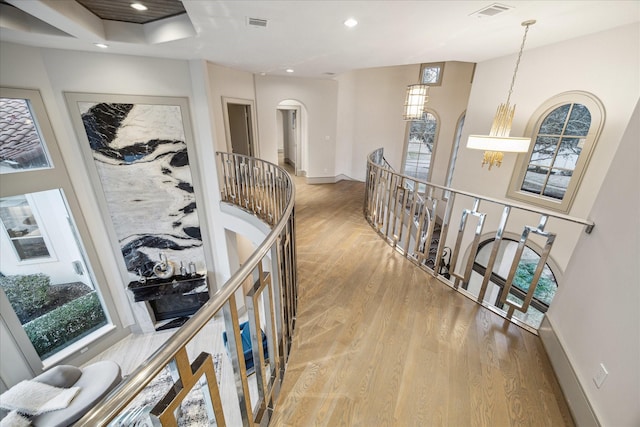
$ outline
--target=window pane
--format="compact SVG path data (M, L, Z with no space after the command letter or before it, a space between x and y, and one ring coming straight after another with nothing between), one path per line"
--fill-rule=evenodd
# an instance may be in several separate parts
M553 167L574 170L581 152L580 139L576 138L563 138L560 145Z
M410 128L409 139L407 143L407 153L404 165L404 173L421 180L428 180L430 164L434 145L435 135L437 124L435 116L427 112L423 115L423 120L415 120L410 123Z
M562 200L565 194L572 174L572 170L566 170L552 169L543 193L544 196L551 197L557 199Z
M4 198L0 200L0 219L14 248L20 260L26 260L34 258L49 257L50 255L44 241L41 237L41 232L34 215L32 209L24 195Z
M542 190L546 183L548 169L543 167L531 167L527 171L522 185L521 190L531 192L537 194L541 194Z
M570 108L570 104L566 104L559 107L554 110L545 118L540 127L539 134L548 135L559 135L561 134Z
M20 259L23 260L48 257L50 256L43 238L34 237L36 238L31 238L13 239L12 242Z
M588 110L581 104L565 104L552 111L543 121L533 149L527 171L521 186L521 190L541 195L559 200L563 199L583 148L584 144L584 138L568 137L562 135L586 135L590 126L591 116Z
M595 146L597 136L604 123L604 109L599 100L592 95L584 92L575 91L560 94L550 99L538 108L531 120L538 128L534 127L531 136L535 143L527 156L519 156L518 165L514 171L507 194L511 198L517 199L535 205L565 213L569 213L575 194L579 189L579 182L584 173ZM548 183L543 181L541 176L545 171L549 171ZM557 142L555 149L552 142Z
M0 202L0 218L7 232L11 238L15 238L27 236L39 236L40 232L34 217L32 210L24 196L18 196L3 198Z
M439 66L428 66L423 68L422 79L422 84L435 84L439 83L440 79L441 67Z
M544 166L551 166L554 157L558 142L559 138L551 137L539 136L536 140L536 142L532 152L530 163L535 165Z
M31 111L28 101L24 99L0 98L0 173L9 173L18 172L22 170L46 168L51 167L43 142L38 132L35 119Z
M574 104L565 132L565 135L578 136L587 136L591 123L591 115L588 109L584 105L580 104Z
M527 292L537 266L540 260L540 256L534 251L528 247L525 247L513 281L515 286L526 292ZM557 287L555 277L547 264L545 264L534 293L534 297L549 306L555 294ZM515 242L510 242L511 245L515 245Z
M15 197L0 198L0 204L4 222L5 213L20 209L30 218L39 213L37 226L41 235L47 237L53 256L49 256L43 237L20 237L11 239L7 233L0 233L0 244L3 252L0 258L0 284L25 332L41 359L49 357L92 332L109 323L95 285L83 250L76 239L77 233L61 190L56 189ZM31 260L27 263L21 261L25 255ZM47 255L42 261L31 259ZM23 200L23 206L16 203ZM15 253L11 247L16 247Z

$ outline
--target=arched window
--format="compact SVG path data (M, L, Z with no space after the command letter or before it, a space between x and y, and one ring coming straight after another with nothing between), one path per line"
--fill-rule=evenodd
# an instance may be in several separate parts
M462 132L466 115L466 112L461 115L458 121L456 128L456 132L450 158L450 160L445 183L445 186L451 187L452 180L455 168Z
M558 286L556 276L547 262L543 270L530 305L526 313L515 310L514 317L536 329L540 326L544 314L548 309L554 297ZM485 297L485 302L499 307L499 303L513 259L518 245L517 241L504 238L501 242L488 288ZM539 254L533 248L526 246L524 250L513 281L507 300L515 302L522 303L528 291L530 283L540 258ZM475 295L479 291L493 246L493 238L480 243L474 263L471 278L467 289Z
M569 92L557 96L549 100L538 109L530 122L526 134L532 135L532 143L528 153L520 156L512 178L508 196L551 209L568 212L596 143L604 120L604 111L599 101L590 94L579 92Z
M420 180L429 181L431 163L437 138L438 124L437 118L433 113L426 111L423 115L423 120L414 120L409 123L409 129L405 152L406 152L403 167L403 173Z

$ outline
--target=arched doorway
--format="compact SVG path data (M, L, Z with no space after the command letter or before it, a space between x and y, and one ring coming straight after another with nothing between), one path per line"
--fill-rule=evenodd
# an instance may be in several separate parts
M307 115L305 106L300 102L295 100L288 99L280 102L277 107L276 114L276 123L278 147L278 160L281 166L288 166L294 171L295 175L305 175L307 168Z

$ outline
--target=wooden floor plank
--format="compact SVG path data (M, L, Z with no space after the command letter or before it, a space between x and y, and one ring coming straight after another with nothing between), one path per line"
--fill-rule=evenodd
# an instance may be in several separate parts
M507 322L444 285L414 265L384 242L366 222L362 213L364 183L344 181L334 184L308 186L296 178L296 239L298 258L299 299L295 333L288 366L271 424L275 426L446 426L573 425L567 406L538 337Z

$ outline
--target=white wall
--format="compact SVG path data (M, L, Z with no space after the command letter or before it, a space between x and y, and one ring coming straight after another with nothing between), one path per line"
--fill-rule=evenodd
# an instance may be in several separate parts
M640 159L640 105L636 104L635 113L615 155L589 216L595 221L596 225L591 235L582 235L564 275L563 286L559 288L549 313L548 318L602 426L632 427L640 425L640 307L640 194L638 187L640 183L639 163ZM599 390L592 380L602 362L608 370L608 376Z
M260 138L260 158L278 164L277 151L278 147L277 132L277 107L282 100L294 100L299 102L304 106L308 119L308 149L306 156L308 160L307 177L335 177L336 110L338 85L336 81L332 80L309 79L290 77L264 76L255 76L258 118L258 126ZM301 164L306 165L304 159Z
M276 136L278 144L278 152L284 152L285 148L283 131L284 125L283 126L285 118L282 110L277 110L276 129Z
M336 164L342 167L336 172L346 175L354 179L364 181L366 170L366 156L377 148L384 147L386 158L396 170L400 170L402 153L407 122L402 120L402 113L406 88L410 84L418 83L420 65L409 65L407 66L385 67L352 71L338 76L339 88L337 148Z
M385 157L397 171L401 171L404 147L408 123L402 119L403 104L407 85L418 83L420 79L420 64L357 70L339 76L338 117L338 140L336 152L336 163L338 172L359 180L365 180L366 156L379 147L384 147ZM446 62L441 86L431 86L427 109L434 112L439 120L439 125L435 155L433 162L432 182L444 184L457 123L460 116L465 111L469 95L474 64L458 62Z
M51 280L51 284L60 284L76 282L81 282L93 288L91 281L85 267L84 258L78 249L74 232L71 228L67 218L69 214L58 192L54 190L31 194L27 199L34 215L41 234L45 240L50 257L21 262L6 232L0 232L0 248L2 255L0 259L0 271L5 275L22 275L42 273L47 275ZM79 261L83 267L83 274L77 274L73 265L74 261Z
M233 69L207 62L207 67L209 79L210 97L213 114L215 133L215 147L216 151L232 152L227 146L225 131L223 105L223 97L255 101L255 94L253 80L253 74ZM258 147L262 143L258 140Z

